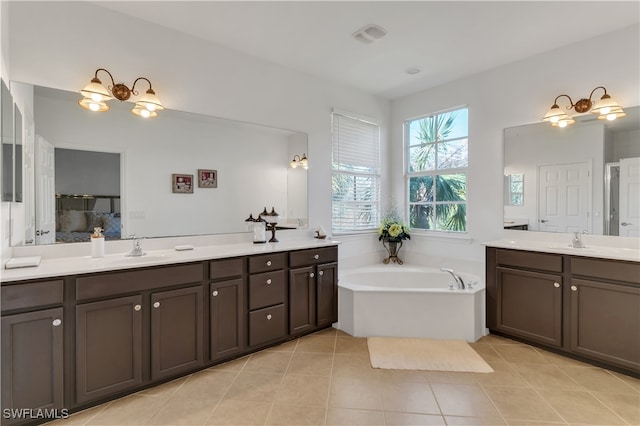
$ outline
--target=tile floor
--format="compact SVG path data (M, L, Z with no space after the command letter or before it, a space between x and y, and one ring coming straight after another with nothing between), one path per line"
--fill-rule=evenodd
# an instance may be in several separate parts
M56 426L67 425L587 425L640 425L640 380L592 366L497 336L486 336L472 346L496 371L488 374L389 370L377 370L370 367L366 339L355 338L333 328L243 358L226 363L73 415L69 418L55 422Z

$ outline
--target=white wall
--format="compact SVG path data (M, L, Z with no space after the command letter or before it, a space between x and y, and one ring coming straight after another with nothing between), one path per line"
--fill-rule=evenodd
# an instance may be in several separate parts
M594 87L602 85L624 106L640 105L640 31L637 25L514 63L393 101L390 139L392 180L392 194L399 200L404 199L402 122L406 119L463 105L469 106L469 165L467 181L468 187L468 235L472 240L471 245L459 240L414 236L407 246L422 258L426 259L437 256L468 259L477 262L484 262L484 242L500 238L503 233L503 130L508 127L539 122L557 95L564 93L577 98L587 96Z
M9 25L8 2L0 1L0 77L8 84L10 76L8 70L9 48ZM0 264L4 264L7 259L11 257L10 236L11 235L10 208L10 202L0 202Z

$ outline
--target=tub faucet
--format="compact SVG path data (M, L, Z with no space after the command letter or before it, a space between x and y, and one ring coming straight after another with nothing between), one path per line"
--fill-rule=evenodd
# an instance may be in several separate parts
M440 268L441 271L449 273L454 279L456 281L458 289L462 289L463 290L466 288L463 279L451 269L447 268Z
M130 252L125 255L131 257L136 257L143 256L146 254L143 250L140 244L141 238L136 238L135 234L130 236L130 237L133 241L133 246Z

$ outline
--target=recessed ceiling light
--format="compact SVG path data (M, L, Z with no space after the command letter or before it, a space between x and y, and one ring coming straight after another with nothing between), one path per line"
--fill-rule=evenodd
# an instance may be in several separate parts
M410 67L405 70L405 71L407 74L414 75L419 73L423 70L421 68L417 67Z

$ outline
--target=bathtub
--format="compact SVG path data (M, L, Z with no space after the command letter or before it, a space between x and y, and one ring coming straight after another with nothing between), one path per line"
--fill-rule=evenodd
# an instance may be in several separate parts
M343 271L339 277L339 328L356 337L386 336L391 337L412 337L442 339L456 339L474 342L486 334L485 321L485 289L484 280L477 276L457 271L466 284L472 283L471 287L461 291L455 286L451 275L436 268L389 264L370 266Z

